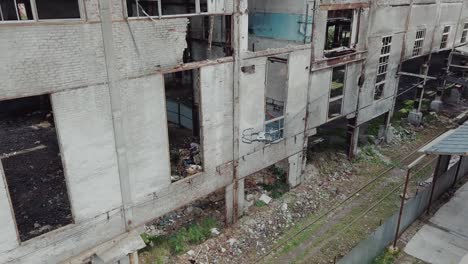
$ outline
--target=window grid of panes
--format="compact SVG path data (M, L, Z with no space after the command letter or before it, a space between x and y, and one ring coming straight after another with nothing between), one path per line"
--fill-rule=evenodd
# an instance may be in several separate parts
M468 32L468 23L465 23L464 26L462 33L461 39L461 43L463 43L467 42Z
M416 38L414 44L413 52L412 56L419 56L421 53L424 42L425 37L426 33L426 29L421 29L416 32Z
M380 54L377 72L377 76L376 81L374 95L374 100L378 100L378 99L382 98L387 74L392 42L392 36L386 36L382 38L381 56Z
M451 27L449 26L445 26L443 32L441 42L440 49L443 49L447 47L447 44L448 38L450 31Z

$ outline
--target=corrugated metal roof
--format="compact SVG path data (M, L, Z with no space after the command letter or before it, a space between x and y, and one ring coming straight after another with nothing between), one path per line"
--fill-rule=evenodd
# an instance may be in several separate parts
M463 124L455 129L450 130L445 133L424 147L418 150L427 154L448 155L457 155L468 156L468 121Z

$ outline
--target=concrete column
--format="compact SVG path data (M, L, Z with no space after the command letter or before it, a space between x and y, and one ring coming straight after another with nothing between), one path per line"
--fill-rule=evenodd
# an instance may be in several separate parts
M350 118L352 119L348 119L347 132L347 149L348 157L349 159L353 159L357 154L358 145L359 133L359 126L357 126L357 119L355 118Z
M244 203L245 199L244 186L244 179L240 179L229 185L225 189L225 206L226 224L228 225L236 223L239 218L243 215L244 211Z
M290 188L294 188L301 184L302 182L303 177L302 177L306 161L306 154L305 156L302 152L297 154L296 154L288 158L288 183L290 187Z
M0 253L13 249L19 245L19 242L16 230L16 225L14 219L13 211L11 207L8 189L7 190L6 181L3 172L3 168L0 160L0 235Z

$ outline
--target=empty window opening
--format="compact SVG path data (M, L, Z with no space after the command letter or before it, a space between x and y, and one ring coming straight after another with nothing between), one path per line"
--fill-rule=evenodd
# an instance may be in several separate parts
M203 13L207 13L208 9L207 0L198 0L200 1L192 0L126 0L127 6L127 12L129 17L145 17L163 16L186 15Z
M377 75L376 80L374 92L374 100L378 100L382 98L384 93L385 84L388 70L389 60L391 51L392 37L393 36L387 36L382 38L381 55L380 53L377 71Z
M419 56L421 53L423 46L426 33L426 29L421 29L416 32L416 36L414 44L412 56Z
M169 73L164 75L168 127L171 174L171 180L174 182L203 171L203 153L200 138L201 133L200 114L200 83L198 70L190 70L181 72Z
M36 9L33 13L33 5L31 5L31 0L0 0L0 21L29 20L65 19L76 19L80 18L80 9L78 0L32 0L34 1ZM34 14L38 14L36 18Z
M451 27L452 26L445 26L443 30L442 38L441 40L440 49L443 49L447 47L447 44L450 31Z
M357 26L353 23L354 11L355 10L349 9L345 10L332 10L328 11L328 16L326 29L325 46L325 57L332 57L354 52L353 48L352 31Z
M231 34L232 34L231 23L231 16L196 16L190 18L190 22L187 29L187 48L184 54L184 63L220 58L232 55Z
M158 0L128 0L126 1L127 5L127 11L128 17L143 17L147 16L152 17L158 17L160 16Z
M252 208L265 206L273 200L280 198L291 189L288 183L288 174L289 166L288 159L278 161L277 163L245 177L244 188L244 196L245 200L244 205L245 210L251 210Z
M254 52L273 48L283 48L292 45L303 45L311 42L312 32L312 24L313 4L308 1L296 1L292 2L284 1L276 1L273 5L271 1L257 0L248 0L248 5L249 9L248 16L248 49Z
M78 0L35 0L36 2L38 17L40 19L61 19L80 18L80 12L79 7Z
M281 140L284 136L284 128L285 124L284 121L286 100L287 96L288 76L288 62L287 57L271 57L267 59L266 70L266 79L265 102L265 134L269 141L273 142Z
M58 228L72 223L72 217L56 131L49 96L37 96L0 102L0 156L13 208L20 240L25 241Z
M332 75L331 85L330 90L329 105L328 118L330 119L335 118L341 115L342 111L342 102L344 97L344 93L346 74L346 66L341 66L333 68Z
M468 23L465 23L464 26L461 37L461 43L463 43L467 42L468 32Z
M31 4L29 0L0 0L0 21L4 21L27 20L32 20L33 18Z

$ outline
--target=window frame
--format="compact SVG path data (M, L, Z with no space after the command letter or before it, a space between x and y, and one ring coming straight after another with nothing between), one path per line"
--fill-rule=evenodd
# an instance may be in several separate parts
M51 237L51 234L59 234L67 231L72 229L77 225L76 214L72 201L70 184L69 179L69 172L67 168L63 146L61 139L61 132L59 126L55 124L55 138L57 142L60 159L63 171L63 175L65 184L66 196L68 197L70 209L71 222L67 224L33 237L26 240L21 240L19 231L19 227L16 221L16 216L17 212L13 205L13 201L11 197L11 191L8 184L6 173L3 166L2 161L5 155L8 155L8 153L4 153L0 154L0 180L2 180L4 184L4 192L6 195L7 201L10 207L11 216L13 220L14 226L16 233L16 241L20 246L26 243L33 243L33 241L39 241L43 240L47 236ZM54 102L53 98L52 93L43 94L49 98L52 111L53 123L58 124L56 115L55 114ZM0 99L0 101L8 100L12 100L30 97L35 97L39 95L34 95L32 96L17 97L10 99ZM55 243L54 240L51 241Z
M346 81L348 72L348 68L347 65L341 65L339 66L333 67L331 71L330 82L329 92L329 96L327 112L327 120L332 120L340 117L343 113L344 100L346 89ZM333 80L333 70L340 67L344 67L345 68L342 92L342 94L334 97L331 97L332 86ZM330 117L329 113L330 109L330 104L335 102L339 100L341 100L341 104L340 113L335 117Z
M448 44L448 40L451 30L451 26L449 25L445 25L443 29L441 41L440 45L440 49L443 49L447 48ZM447 31L445 30L448 29Z
M413 57L421 55L422 50L423 50L426 33L426 28L421 28L417 30L413 47L412 56Z
M390 59L392 42L393 42L393 35L382 36L381 41L382 45L381 46L378 64L377 67L376 78L374 86L373 101L377 101L383 98L386 82L388 72L388 68ZM382 87L382 91L380 95L376 96L377 87ZM379 76L383 76L381 80L379 82ZM381 71L382 68L382 73Z
M127 19L135 20L144 19L154 19L175 18L190 17L194 16L207 15L211 14L208 9L207 12L201 12L201 5L200 0L195 0L195 13L180 14L164 15L162 13L162 0L154 0L154 2L157 2L159 15L155 16L151 16L143 14L143 15L139 14L139 8L137 8L137 16L129 16L128 11L127 2L128 1L124 0L122 1L123 5L123 9L124 15ZM136 2L138 7L138 4L139 0L131 0ZM207 1L207 6L209 2L210 1Z
M284 97L285 101L283 103L283 111L282 115L271 119L267 119L265 114L263 125L263 129L266 134L267 132L267 126L273 123L279 123L277 130L268 131L269 134L273 134L278 132L282 133L280 138L275 139L269 144L273 143L277 143L285 138L285 121L287 105L288 96L288 85L284 88ZM264 107L264 111L266 114L266 107L268 99L272 99L274 103L275 100L271 98L266 97L267 91L269 71L269 65L268 61L275 57L268 57L265 67L265 84ZM289 76L289 55L286 60L282 62L280 61L276 61L276 63L284 63L286 67L287 71L286 75ZM286 82L287 85L290 83ZM282 101L277 101L280 102Z
M52 22L58 22L56 21L65 22L77 22L86 21L86 14L83 0L76 0L78 3L78 9L80 17L81 18L68 18L46 19L40 19L38 13L37 9L36 0L29 0L30 2L31 8L32 18L27 20L3 20L3 16L1 13L1 5L0 8L0 24L4 24L25 23L29 23ZM19 18L18 8L16 4L16 0L11 0L15 2L15 9L17 14L17 18Z

